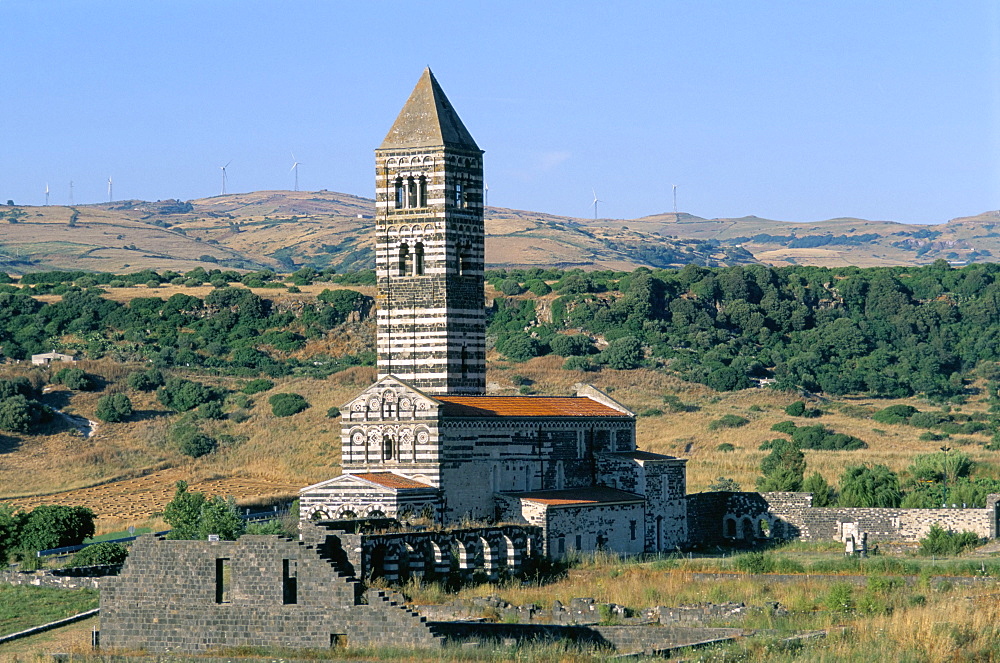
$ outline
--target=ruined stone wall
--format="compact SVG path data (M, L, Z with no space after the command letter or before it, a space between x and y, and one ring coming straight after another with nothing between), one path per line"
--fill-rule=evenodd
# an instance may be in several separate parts
M632 504L589 505L578 507L548 508L548 525L546 533L546 551L550 558L559 559L570 551L590 551L605 549L625 554L640 553L645 549L644 525L646 513L642 503Z
M692 543L719 544L742 540L802 538L808 540L841 540L845 524L849 524L852 531L867 533L869 542L884 541L914 542L926 536L933 524L955 531L971 531L984 538L997 536L997 497L991 496L988 507L980 509L918 509L813 507L811 493L702 493L688 496L688 522Z
M103 581L101 596L101 641L104 646L163 652L195 652L221 647L249 646L328 647L346 642L361 645L438 646L442 643L419 617L379 595L365 599L356 581L344 575L310 545L273 536L243 536L237 542L163 541L146 535L136 541L120 576Z

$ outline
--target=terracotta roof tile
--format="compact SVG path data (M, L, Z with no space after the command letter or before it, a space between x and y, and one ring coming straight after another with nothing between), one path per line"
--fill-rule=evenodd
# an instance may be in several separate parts
M630 416L590 398L582 397L501 396L434 396L435 400L442 403L441 411L446 415L460 417L619 417L626 418Z
M565 506L610 503L635 502L643 502L645 498L636 494L604 486L592 486L559 490L532 491L512 494L512 496L529 501L550 506Z
M434 489L434 487L390 472L374 472L372 473L351 473L352 476L392 489Z

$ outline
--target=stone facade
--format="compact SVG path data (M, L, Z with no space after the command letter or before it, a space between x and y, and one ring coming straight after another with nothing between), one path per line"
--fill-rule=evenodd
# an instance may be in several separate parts
M859 540L863 533L869 542L915 542L926 536L933 524L954 531L971 531L983 538L996 538L998 530L998 503L1000 495L990 495L986 508L917 509L813 507L811 493L701 493L689 495L687 513L691 544L730 544L734 542L752 542L764 539Z
M168 541L145 535L136 541L120 575L101 582L101 641L103 647L141 649L153 652L198 652L214 648L243 646L317 648L351 645L439 647L443 641L420 616L393 602L383 592L363 591L363 586L322 553L317 546L273 536L245 536L236 541Z
M431 72L427 68L376 154L376 252L378 323L377 345L379 376L395 375L426 393L485 394L486 366L484 287L483 154L463 124Z

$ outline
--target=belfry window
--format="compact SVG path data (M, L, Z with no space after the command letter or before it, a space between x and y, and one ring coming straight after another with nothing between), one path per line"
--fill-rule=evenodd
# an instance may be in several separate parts
M422 242L418 242L415 244L414 263L414 275L421 276L425 274L424 255L424 246Z
M402 208L404 205L404 191L403 182L402 178L396 178L394 185L395 189L395 208L398 209Z
M395 441L390 434L385 434L383 437L383 460L392 460L395 456Z
M407 208L414 208L418 207L418 190L414 179L412 176L407 178Z
M427 182L425 176L420 176L417 182L418 187L417 206L420 207L425 207L427 204Z
M456 183L455 185L454 194L455 192L454 205L457 207L464 207L464 192L462 183Z
M409 248L407 243L404 242L399 245L398 262L398 276L407 276L409 253Z

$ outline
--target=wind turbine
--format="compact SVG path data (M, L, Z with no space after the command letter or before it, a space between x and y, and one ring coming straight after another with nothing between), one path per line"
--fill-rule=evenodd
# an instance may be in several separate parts
M595 190L592 191L594 196L593 200L594 212L594 219L596 220L598 217L598 203L601 202L598 197Z
M677 211L677 191L678 185L674 184L672 185L673 197L673 212L676 217Z
M232 160L230 160L224 165L220 167L221 171L222 182L221 195L226 195L227 177L227 167L231 164Z
M484 209L489 206L488 205L488 196L489 190L488 183L484 183L484 206L483 204Z
M300 164L296 159L293 152L291 153L293 164L290 171L294 171L295 181L294 187L294 191L299 191L298 168Z
M45 206L48 206L49 204L50 189L48 183L46 183L45 192Z
M108 201L109 203L113 201L113 182L111 177L109 176L107 184L108 184Z

